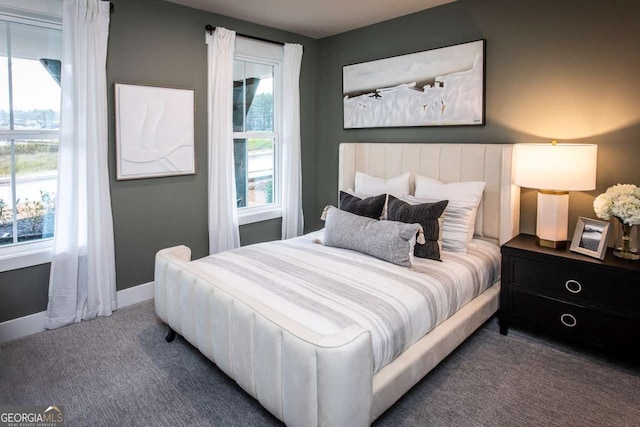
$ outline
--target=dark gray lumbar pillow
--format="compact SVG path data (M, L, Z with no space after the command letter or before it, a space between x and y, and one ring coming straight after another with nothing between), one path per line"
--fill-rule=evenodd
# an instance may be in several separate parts
M377 196L369 197L362 199L343 191L340 191L339 196L339 209L345 211L358 215L380 220L386 200L386 194L382 194Z
M409 224L395 221L377 220L353 214L336 208L332 206L327 206L326 213L323 245L358 251L395 264L408 267L412 265L411 258L416 236L421 228L420 224Z
M426 203L411 205L389 194L387 205L387 219L394 221L398 221L408 223L419 223L422 227L424 234L425 244L416 243L414 251L414 255L417 257L436 260L440 260L440 250L438 241L440 234L439 219L443 214L448 204L447 200L440 201L433 203Z

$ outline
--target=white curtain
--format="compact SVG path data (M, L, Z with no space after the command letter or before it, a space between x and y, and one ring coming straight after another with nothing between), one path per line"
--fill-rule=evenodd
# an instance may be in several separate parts
M300 105L299 80L303 50L303 45L286 43L284 47L283 74L283 92L282 107L283 115L282 144L283 155L282 162L282 180L283 184L282 195L282 240L298 236L303 233L302 188L301 161L300 122Z
M46 328L55 328L99 316L109 316L116 307L116 291L113 225L109 191L106 64L110 3L99 0L63 0L63 50L61 80L62 96L54 250L50 276Z
M209 153L208 172L208 212L209 234L209 252L212 254L239 247L240 245L236 200L235 171L233 149L233 68L236 32L218 26L213 34L206 34L206 42L208 46L208 149Z

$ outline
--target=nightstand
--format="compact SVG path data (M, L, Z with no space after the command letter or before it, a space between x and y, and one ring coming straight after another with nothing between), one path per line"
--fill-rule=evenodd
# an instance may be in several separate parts
M614 257L610 247L603 261L563 249L559 250L537 246L535 236L522 234L501 246L502 264L499 320L501 334L506 335L510 326L527 328L579 343L595 347L608 353L614 353L626 356L640 354L635 348L640 344L640 262L624 260Z

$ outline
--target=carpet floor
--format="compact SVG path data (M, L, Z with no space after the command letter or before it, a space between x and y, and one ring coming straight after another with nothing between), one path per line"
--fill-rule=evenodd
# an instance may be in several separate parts
M152 302L148 301L118 310L111 316L29 336L0 346L0 405L25 405L30 404L63 406L66 426L283 426L278 421L181 337L170 343L165 342L166 326L155 316ZM375 422L375 426L640 426L640 369L638 365L608 358L515 330L504 336L499 334L496 320L492 318Z

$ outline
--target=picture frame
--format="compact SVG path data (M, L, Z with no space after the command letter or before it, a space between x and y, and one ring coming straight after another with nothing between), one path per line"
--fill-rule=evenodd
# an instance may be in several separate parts
M389 127L446 126L485 125L485 63L486 43L484 39L408 54L343 66L343 129Z
M602 221L584 217L579 217L575 229L570 248L570 250L579 253L603 260L606 253L610 224L609 222Z
M116 148L117 180L126 180L195 174L196 166L194 140L195 124L195 90L118 83L114 83L115 96Z

